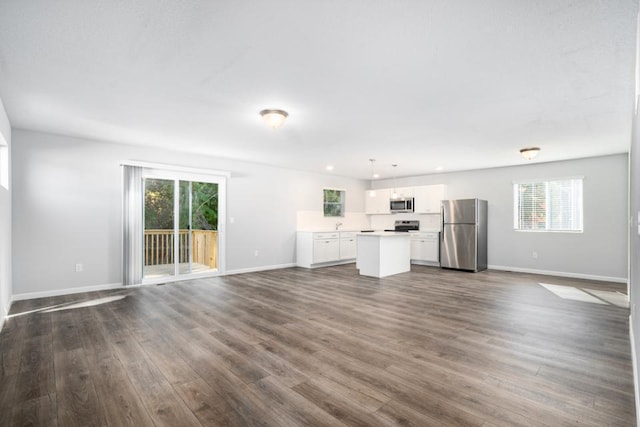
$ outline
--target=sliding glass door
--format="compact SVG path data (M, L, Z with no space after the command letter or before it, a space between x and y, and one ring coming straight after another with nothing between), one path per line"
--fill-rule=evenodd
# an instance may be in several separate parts
M205 180L188 180L175 177L165 177L148 174L143 177L144 202L143 207L144 226L143 249L143 282L152 282L215 273L219 270L220 238L219 234L220 190L220 183L210 176Z

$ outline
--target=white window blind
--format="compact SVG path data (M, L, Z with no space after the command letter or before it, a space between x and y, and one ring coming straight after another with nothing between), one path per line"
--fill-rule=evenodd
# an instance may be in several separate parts
M539 231L583 231L583 178L569 178L564 179L514 184L514 226L515 230Z

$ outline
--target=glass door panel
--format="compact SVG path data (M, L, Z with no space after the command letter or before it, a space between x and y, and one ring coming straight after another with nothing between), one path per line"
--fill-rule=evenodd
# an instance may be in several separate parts
M155 279L171 276L178 277L198 273L214 272L218 270L219 255L218 250L219 241L218 230L219 197L219 185L215 183L148 177L144 179L144 256L143 279Z
M144 178L144 230L143 249L144 253L143 278L148 279L175 275L174 244L174 207L175 185L174 180L150 178Z
M190 196L191 202L190 229L192 272L197 273L215 271L218 267L218 184L205 182L191 182L191 192Z
M192 237L191 232L191 181L181 181L179 183L179 219L178 242L179 263L178 268L178 274L189 274L192 272L191 259L191 241Z

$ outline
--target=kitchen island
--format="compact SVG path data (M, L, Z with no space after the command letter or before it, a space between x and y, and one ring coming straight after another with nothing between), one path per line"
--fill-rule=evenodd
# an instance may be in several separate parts
M356 267L361 275L380 278L392 275L410 271L410 250L411 246L409 233L403 232L373 232L369 233L357 233L357 248Z

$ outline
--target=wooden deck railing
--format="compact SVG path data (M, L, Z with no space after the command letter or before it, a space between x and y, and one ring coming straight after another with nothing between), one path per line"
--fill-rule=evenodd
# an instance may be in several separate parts
M184 230L180 229L178 234L179 244L178 263L187 263L189 260L189 234L191 231L191 250L193 263L205 265L213 269L217 268L218 249L217 230ZM173 264L175 260L174 255L174 230L145 230L144 237L144 266L168 264Z

